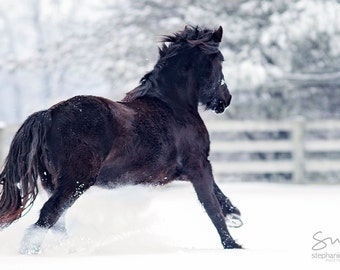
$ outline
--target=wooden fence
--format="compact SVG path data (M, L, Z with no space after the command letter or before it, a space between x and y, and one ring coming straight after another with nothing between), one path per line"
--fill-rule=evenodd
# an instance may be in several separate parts
M306 175L312 173L335 173L340 183L340 120L310 121L305 121L301 118L293 121L207 121L206 123L211 136L211 149L213 169L216 176L221 176L233 174L288 174L292 175L292 181L296 183L301 183L306 182ZM289 158L283 159L259 159L236 160L225 157L234 153L238 154L267 153L288 153ZM9 137L12 137L17 127L6 126L0 122L0 156L1 164L7 152L9 145ZM238 133L242 134L246 133L250 134L261 133L267 133L284 132L290 135L285 138L260 140L239 139ZM308 158L313 153L326 153L335 154L333 158ZM324 134L320 136L310 136L312 132L316 133L320 132ZM226 135L234 133L233 140L228 140ZM325 135L330 133L335 134L332 139Z
M302 119L297 119L293 121L237 121L207 122L207 126L212 138L211 148L213 169L215 174L219 175L238 174L272 174L283 173L292 175L292 181L296 183L302 183L307 181L306 175L313 173L334 173L340 181L340 120L306 121ZM218 139L214 139L216 133L224 134L229 133L251 133L262 132L273 133L282 131L290 134L286 139L264 140L225 140L223 136L219 136ZM223 158L224 154L230 154L233 153L289 153L290 158L282 160L257 160L235 161ZM334 158L309 158L313 153L336 154ZM336 139L330 139L325 134L332 133ZM320 136L310 136L313 132L323 134ZM221 154L219 158L212 158L217 153Z

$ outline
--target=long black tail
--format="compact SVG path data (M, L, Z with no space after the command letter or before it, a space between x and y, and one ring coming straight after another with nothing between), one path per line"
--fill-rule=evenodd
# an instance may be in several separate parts
M4 165L3 170L0 174L0 228L8 227L14 221L21 217L24 211L32 205L38 193L37 183L39 162L42 160L46 147L46 135L51 125L51 116L49 111L40 111L30 116L23 124L17 132L11 144L9 152Z

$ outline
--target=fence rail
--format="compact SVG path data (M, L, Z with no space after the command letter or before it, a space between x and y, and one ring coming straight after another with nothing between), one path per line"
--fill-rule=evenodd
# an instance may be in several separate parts
M287 138L275 140L271 139L267 140L227 140L220 136L216 140L212 135L211 154L222 154L220 158L212 158L212 163L215 174L219 175L238 174L264 174L287 173L292 175L292 181L296 183L302 183L306 181L306 175L313 173L335 173L340 178L340 120L314 121L306 121L302 119L297 119L292 121L221 121L207 122L208 129L211 134L218 133L226 134L229 133L235 133L278 132L283 131L291 134ZM290 158L283 160L250 160L242 161L226 160L222 155L233 153L290 153ZM315 138L309 135L313 132L322 132L326 134L333 132L336 138L328 139L326 135L320 136L325 138ZM308 157L314 153L326 153L331 154L338 153L331 159L318 157L317 159Z

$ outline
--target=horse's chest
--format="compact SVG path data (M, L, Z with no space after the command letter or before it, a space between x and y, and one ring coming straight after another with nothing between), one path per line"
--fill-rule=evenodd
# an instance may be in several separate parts
M175 144L178 152L182 155L188 155L193 154L200 155L204 155L208 154L209 150L209 144L210 144L208 132L204 129L192 127L190 128L191 127L180 130L174 137L175 139Z

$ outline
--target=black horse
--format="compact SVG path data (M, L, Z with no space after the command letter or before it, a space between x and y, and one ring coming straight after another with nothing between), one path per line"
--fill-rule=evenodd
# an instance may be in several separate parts
M239 218L240 212L221 191L214 181L211 165L208 159L210 142L207 130L198 112L199 103L218 113L222 113L231 101L231 96L225 83L222 68L223 57L219 49L222 36L222 26L215 31L203 28L190 26L179 32L163 38L163 44L159 51L160 57L153 70L145 75L141 80L140 85L128 93L122 101L116 102L99 97L89 96L77 96L57 104L47 110L35 113L26 120L17 132L12 142L9 153L0 176L1 191L0 206L0 227L5 227L22 216L24 211L33 204L38 192L36 179L40 177L42 185L51 196L41 209L39 220L27 230L22 242L21 253L38 253L46 232L51 228L57 230L66 231L63 217L66 210L92 185L97 185L112 188L123 185L148 184L163 185L173 180L186 180L192 183L199 199L216 228L219 234L224 248L242 248L233 239L228 231L225 219L229 217Z

